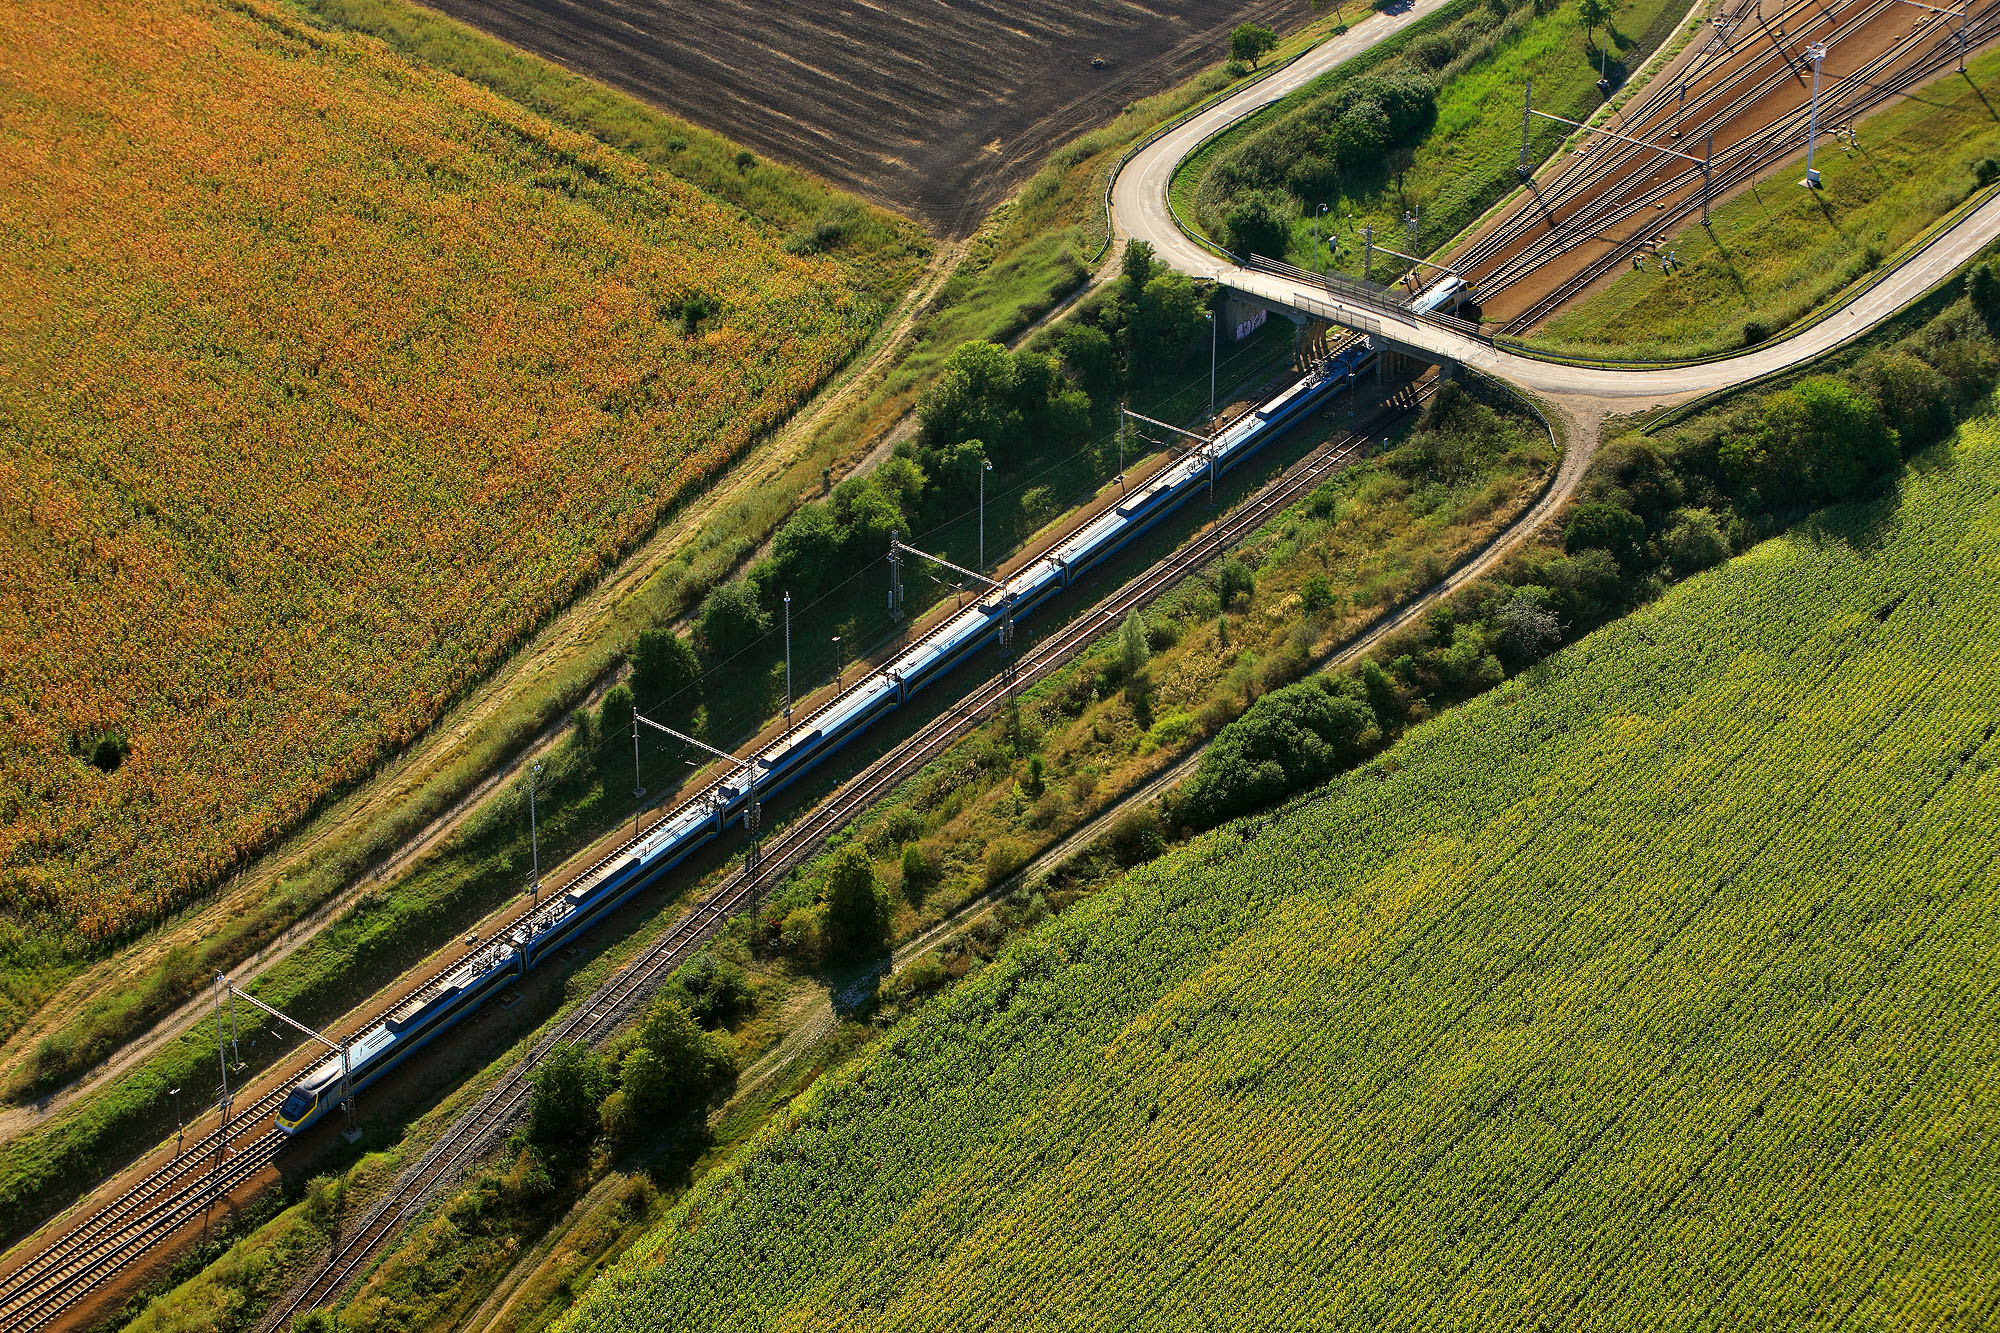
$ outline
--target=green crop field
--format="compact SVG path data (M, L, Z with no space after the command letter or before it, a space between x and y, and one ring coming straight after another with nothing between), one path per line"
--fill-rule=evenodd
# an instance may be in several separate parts
M1380 760L1276 816L1200 838L1063 915L897 1029L874 1053L818 1085L733 1165L696 1185L658 1232L590 1290L564 1329L1111 1328L1990 1328L2000 1316L2000 1020L2000 423L1986 418L1917 462L1891 500L1836 510L1690 583L1517 679L1415 731Z

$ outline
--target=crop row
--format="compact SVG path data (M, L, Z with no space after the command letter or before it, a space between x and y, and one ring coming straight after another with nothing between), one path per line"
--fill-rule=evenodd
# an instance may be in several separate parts
M1992 668L2000 642L2000 432L1985 422L1891 504L1842 512L1756 550L1433 725L1289 812L1201 839L1070 912L896 1031L871 1058L815 1090L591 1293L567 1327L1275 1328L1983 1326L2000 1296L1993 1060L2000 1051L2000 694Z
M882 303L855 294L834 259L790 255L763 226L674 179L362 39L308 30L283 7L148 0L141 6L30 4L10 17L1 197L11 224L1 246L0 498L9 589L0 599L0 915L88 948L176 907L432 723L447 703L807 395L868 336Z

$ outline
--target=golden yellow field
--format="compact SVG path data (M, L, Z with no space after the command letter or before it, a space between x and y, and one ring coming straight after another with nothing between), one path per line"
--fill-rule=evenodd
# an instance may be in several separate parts
M364 39L314 30L269 0L24 0L0 21L0 575L0 958L57 928L67 949L96 945L185 901L433 720L448 701L755 436L791 410L865 338L883 311L829 259L788 255L776 231L662 173ZM716 309L690 331L677 313L696 294Z

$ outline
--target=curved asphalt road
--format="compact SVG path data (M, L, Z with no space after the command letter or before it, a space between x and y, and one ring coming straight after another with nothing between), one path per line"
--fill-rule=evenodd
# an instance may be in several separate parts
M1174 128L1133 156L1113 183L1112 208L1116 233L1151 243L1162 261L1189 275L1222 280L1229 286L1283 307L1305 299L1412 349L1464 364L1538 394L1563 399L1592 399L1624 413L1673 403L1797 365L1854 339L1959 269L2000 232L2000 194L1989 198L1848 305L1795 335L1732 358L1681 367L1639 370L1574 367L1503 351L1441 326L1342 299L1316 284L1238 267L1210 253L1180 230L1168 208L1167 193L1175 167L1215 134L1438 9L1448 0L1416 0L1399 12L1377 14L1308 52L1289 66Z

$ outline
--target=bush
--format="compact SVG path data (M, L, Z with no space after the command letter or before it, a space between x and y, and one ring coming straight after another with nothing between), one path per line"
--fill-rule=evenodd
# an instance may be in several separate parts
M913 902L919 901L923 895L936 880L938 868L922 846L913 842L903 847L900 869L900 887L905 896Z
M1323 677L1290 685L1261 697L1242 717L1222 728L1176 799L1180 818L1191 827L1207 827L1327 777L1367 755L1381 738L1372 710L1348 696L1331 692L1332 680Z
M1720 563L1729 557L1730 547L1713 512L1703 507L1678 511L1662 539L1663 554L1671 571L1676 577L1684 578Z
M755 992L741 968L705 949L677 970L664 994L670 995L706 1028L730 1024L755 1006Z
M1899 440L1876 402L1839 378L1817 375L1767 397L1755 417L1730 432L1720 445L1718 457L1726 476L1734 484L1757 491L1769 504L1819 504L1855 496L1867 481L1888 471L1900 460Z
M1636 514L1619 506L1600 502L1577 504L1570 512L1564 528L1563 539L1565 551L1573 555L1586 550L1602 550L1608 552L1622 570L1629 572L1638 568L1643 558L1646 535L1645 523Z
M1307 616L1317 615L1332 606L1334 598L1330 582L1325 574L1316 574L1309 577L1301 589L1300 595L1302 608Z
M853 960L879 953L887 943L892 907L886 890L876 875L874 864L862 846L851 841L832 855L823 884L822 896L825 906L826 947L830 956L840 960Z
M1220 565L1216 574L1216 592L1221 605L1226 609L1230 607L1240 598L1247 602L1254 596L1255 576L1245 562L1233 558Z
M642 631L628 656L632 671L631 682L633 693L646 709L658 708L665 717L686 719L699 704L701 689L700 667L692 647L669 628L659 627Z
M1252 191L1233 200L1224 217L1224 245L1231 253L1244 261L1255 254L1282 260L1288 251L1290 231L1289 219L1297 211L1289 198L1267 191Z

